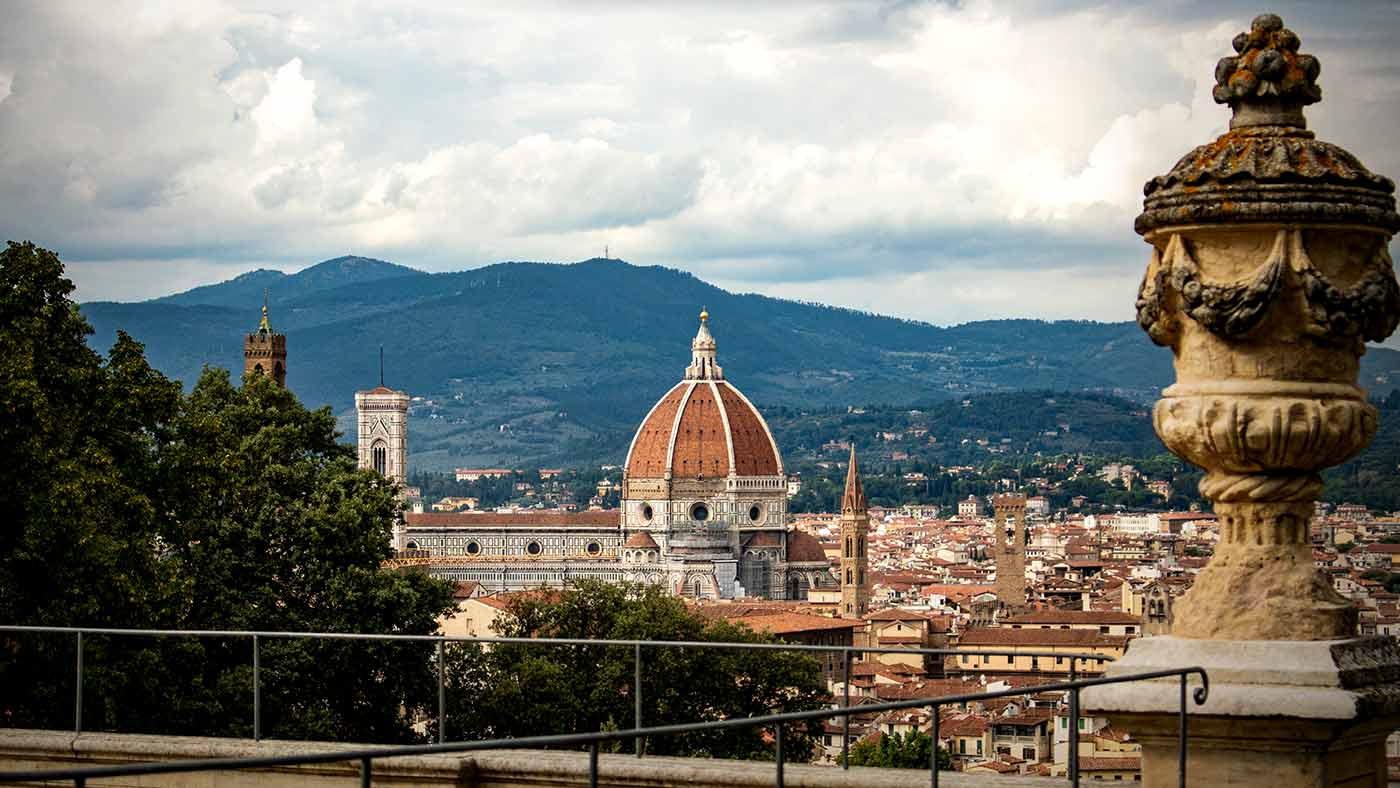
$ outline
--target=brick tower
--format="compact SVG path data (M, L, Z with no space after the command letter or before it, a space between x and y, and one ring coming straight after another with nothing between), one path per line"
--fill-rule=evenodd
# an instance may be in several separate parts
M841 615L848 617L863 617L867 611L870 592L869 580L867 576L867 541L869 526L866 498L858 471L855 450L852 445L840 519L841 547L841 584L842 600Z
M1026 604L1025 589L1026 495L1019 493L993 495L994 522L995 526L993 545L997 574L995 593L1003 609L1013 610L1024 608ZM1008 535L1008 524L1011 531Z
M268 314L267 298L266 293L260 323L256 332L246 335L244 346L244 355L245 363L244 376L255 374L271 375L279 386L285 386L287 352L285 335L273 332L270 325Z

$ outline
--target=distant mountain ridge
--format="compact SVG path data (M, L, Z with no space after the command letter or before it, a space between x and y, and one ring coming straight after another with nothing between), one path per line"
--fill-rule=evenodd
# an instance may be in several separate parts
M415 269L377 259L355 256L343 256L327 260L293 274L269 269L257 269L221 283L197 287L187 291L150 300L146 303L166 303L187 306L205 305L244 308L251 303L261 303L264 291L280 300L294 298L321 291L394 277L426 274Z
M378 345L386 348L386 383L425 398L415 406L412 420L415 464L443 467L471 462L590 461L598 457L616 462L646 409L683 374L701 305L707 305L725 374L760 406L817 407L871 404L901 405L1000 391L1048 390L1113 393L1138 401L1151 400L1172 379L1171 354L1153 345L1135 324L1076 321L996 320L949 327L723 290L682 271L597 258L571 264L505 262L467 271L432 274L370 258L340 257L291 275L258 270L232 280L141 303L90 302L81 308L96 330L91 344L105 352L119 327L145 344L151 362L168 375L191 384L205 363L241 371L242 336L256 328L265 288L269 291L271 323L289 338L288 384L310 405L329 404L344 417L353 405L353 392L378 382ZM1400 352L1374 348L1363 360L1363 382L1400 380Z

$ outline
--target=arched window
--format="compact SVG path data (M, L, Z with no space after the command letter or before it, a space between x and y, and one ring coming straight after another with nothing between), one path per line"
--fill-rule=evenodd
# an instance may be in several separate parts
M863 568L858 570L858 585L864 586L866 582L865 577L865 571Z
M858 540L858 553L859 557L864 558L866 553L866 544L864 536L861 536Z
M853 556L854 554L852 547L852 539L848 536L845 541L845 552L847 556Z
M853 573L851 569L847 567L846 572L846 582L848 585L853 583Z
M703 579L697 576L698 577L693 578L692 587L692 593L694 597L698 598L703 595Z
M371 451L372 459L372 466L375 471L382 475L387 475L387 446L382 442L376 442L373 446Z

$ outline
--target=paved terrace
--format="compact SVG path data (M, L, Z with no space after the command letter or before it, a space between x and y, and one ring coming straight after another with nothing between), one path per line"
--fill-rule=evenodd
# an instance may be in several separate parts
M0 771L161 762L196 759L262 757L357 749L364 745L218 738L20 730L9 730L0 736ZM373 782L377 786L461 786L475 788L512 788L528 786L587 786L589 782L589 753L546 750L499 750L455 755L423 755L375 760ZM773 787L776 764L767 762L667 757L637 758L629 753L599 755L599 785L621 788L710 786ZM179 786L183 787L242 786L309 788L353 786L361 777L357 761L269 769L152 775L93 781L103 786ZM835 767L788 764L785 768L785 785L815 788L908 788L929 786L928 771L852 767L848 772ZM1065 779L940 772L940 786L984 788L1066 786Z

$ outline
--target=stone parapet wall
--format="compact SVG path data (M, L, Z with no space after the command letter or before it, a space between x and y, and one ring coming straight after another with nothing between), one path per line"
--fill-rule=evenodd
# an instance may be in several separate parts
M194 759L271 756L353 749L359 745L122 734L80 734L52 731L6 730L0 737L0 770L52 768L79 765L109 765ZM412 756L375 761L373 779L375 786L469 786L473 788L523 788L527 786L584 786L588 784L588 754L557 751L505 750L457 755ZM600 755L599 785L632 788L655 786L730 786L752 788L774 785L775 764L762 762L654 757L639 759L627 754ZM103 786L180 786L184 787L241 786L312 788L353 785L359 776L359 764L347 762L254 771L217 771L101 780ZM786 785L816 788L911 788L929 785L927 771L856 768L846 771L831 767L788 765L785 771ZM1063 779L969 775L945 771L940 784L954 788L1001 788L1064 785Z

